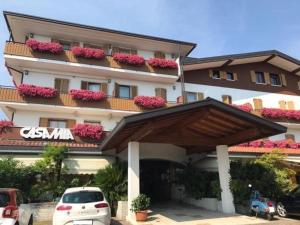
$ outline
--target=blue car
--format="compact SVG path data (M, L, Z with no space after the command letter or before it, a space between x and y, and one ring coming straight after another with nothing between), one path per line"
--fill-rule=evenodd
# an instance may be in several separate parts
M275 212L275 204L267 198L262 197L260 193L257 191L252 191L252 193L250 199L250 209L251 215L254 215L259 216L257 215L265 216L268 220L272 220L274 216Z

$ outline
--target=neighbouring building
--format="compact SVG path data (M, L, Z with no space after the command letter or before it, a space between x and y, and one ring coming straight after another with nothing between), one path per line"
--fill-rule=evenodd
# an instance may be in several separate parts
M118 31L10 12L3 12L11 36L5 45L4 54L5 64L14 82L15 87L0 87L0 106L9 121L13 121L14 127L1 127L0 146L1 157L10 156L29 164L39 159L45 145L66 145L69 149L67 163L70 174L95 174L97 170L119 159L128 161L128 203L141 192L147 192L154 198L169 200L177 196L176 187L172 181L175 171L181 164L191 161L203 169L218 170L222 192L222 207L224 212L230 213L234 212L231 193L229 189L229 158L251 158L270 151L274 148L281 148L283 152L288 154L287 163L294 168L299 168L300 158L300 92L299 85L300 65L299 61L278 51L270 51L204 58L189 58L189 54L197 45L192 43ZM147 181L150 172L152 177L158 177L150 191ZM94 133L103 131L101 137ZM93 132L86 132L87 128L92 128Z

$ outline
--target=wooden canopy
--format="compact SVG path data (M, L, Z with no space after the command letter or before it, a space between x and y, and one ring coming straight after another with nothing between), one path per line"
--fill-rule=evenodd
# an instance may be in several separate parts
M100 149L103 151L111 149L116 149L118 153L127 147L128 142L133 141L152 143L165 143L172 144L186 148L189 153L204 151L213 151L217 145L226 145L230 146L286 132L286 127L261 118L211 98L188 104L184 104L168 108L160 109L138 114L124 117L107 138L100 144Z

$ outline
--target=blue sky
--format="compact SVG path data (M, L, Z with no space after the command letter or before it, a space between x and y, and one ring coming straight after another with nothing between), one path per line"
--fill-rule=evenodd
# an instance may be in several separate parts
M187 0L88 0L47 0L1 0L0 9L18 12L73 22L156 36L164 37L197 43L197 47L190 56L201 57L276 49L297 58L300 58L300 0L294 0ZM12 85L11 81L3 62L3 52L5 41L10 37L2 14L0 20L0 85Z

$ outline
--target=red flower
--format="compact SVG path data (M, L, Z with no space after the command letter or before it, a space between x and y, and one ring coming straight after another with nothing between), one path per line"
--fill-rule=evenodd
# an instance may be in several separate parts
M154 67L162 68L177 69L178 67L178 63L177 65L176 61L172 60L157 58L150 58L148 61L149 65L153 66Z
M77 57L90 58L99 59L103 59L105 55L104 51L102 49L90 48L83 48L78 46L71 48L72 53Z
M249 112L251 112L253 109L252 105L249 103L244 103L246 104L238 105L232 105L232 106L244 111Z
M47 52L55 54L58 54L63 52L63 47L59 43L49 42L51 43L45 42L41 42L34 39L29 39L26 41L26 45L32 49L32 50L42 52Z
M249 143L243 143L238 145L238 146L243 147L251 147L258 148L262 147L267 148L274 148L274 149L278 148L280 149L285 148L289 148L296 149L300 148L300 143L296 143L296 142L290 139L287 139L283 140L276 141L268 140L259 140L253 141Z
M262 116L266 118L273 119L283 119L296 120L300 120L300 110L286 110L274 108L265 108L263 109L262 110Z
M113 59L120 63L128 64L130 65L141 66L145 64L145 60L142 56L136 55L127 54L121 53L116 53L113 55Z
M99 125L87 124L77 124L73 129L74 134L80 137L88 138L92 139L99 140L102 138L103 134L103 126Z
M57 96L57 90L53 88L49 87L44 87L32 85L26 84L22 84L17 87L18 91L21 95L31 97L38 97L49 98L53 98Z
M262 147L263 145L263 141L261 140L254 140L256 141L252 141L249 143L249 147Z
M166 102L163 98L159 97L140 96L139 96L136 96L134 99L134 103L142 107L149 109L164 107L166 103Z
M0 120L0 134L1 134L6 131L11 127L14 125L12 121L2 120Z
M73 89L69 92L73 99L75 99L85 101L100 101L106 98L107 97L105 93L101 91L97 92L95 91L85 90L81 90Z

